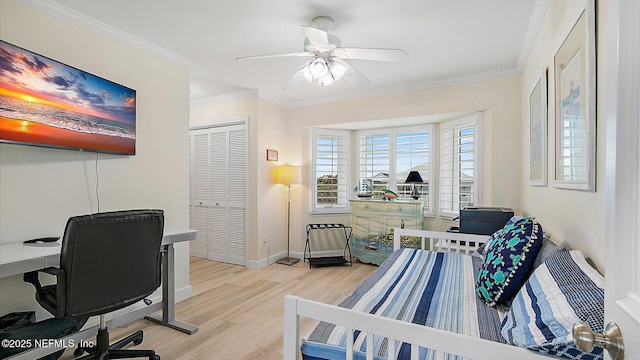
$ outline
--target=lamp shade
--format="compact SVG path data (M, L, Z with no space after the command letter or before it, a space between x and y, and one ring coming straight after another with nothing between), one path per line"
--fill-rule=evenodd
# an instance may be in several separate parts
M290 185L291 184L301 184L302 180L301 173L301 167L285 165L277 168L275 182L278 184Z
M315 80L322 86L330 85L343 78L345 74L349 69L346 65L331 58L326 59L318 55L316 58L307 62L298 70L298 74L304 78L309 83Z
M405 181L405 183L423 183L423 179L421 177L420 173L417 171L410 171Z

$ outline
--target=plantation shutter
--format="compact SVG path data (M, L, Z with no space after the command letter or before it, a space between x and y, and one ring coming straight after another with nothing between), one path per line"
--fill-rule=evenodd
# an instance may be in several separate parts
M479 152L479 128L481 115L477 113L460 119L449 121L441 124L440 185L440 212L442 216L449 217L459 216L459 209L469 205L476 205L480 204L479 193L479 163L480 159Z
M312 178L313 180L313 193L312 212L334 212L337 210L347 210L348 204L348 171L349 149L349 132L340 130L314 129L313 134L313 163L314 165Z
M397 193L399 199L409 199L413 184L406 184L405 181L410 171L418 171L423 179L423 184L414 184L420 193L419 201L423 202L425 215L433 215L433 198L430 194L431 174L432 133L434 125L428 124L401 127L358 131L357 135L358 141L358 179L372 179L374 186L373 199L379 199L383 197L383 190L390 189Z
M359 137L359 179L372 179L375 193L380 193L379 197L384 190L388 188L391 161L390 160L390 136L388 130L383 132L371 132L373 131L363 132Z
M430 213L431 207L430 185L431 161L431 125L424 126L425 130L398 130L395 133L395 167L397 187L399 195L403 198L409 198L413 186L419 191L425 214ZM417 183L413 185L409 184L404 183L410 171L418 171L423 180L422 184Z

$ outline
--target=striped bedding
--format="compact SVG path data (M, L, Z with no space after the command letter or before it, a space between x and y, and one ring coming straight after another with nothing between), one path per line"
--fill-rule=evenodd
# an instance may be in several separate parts
M482 259L476 257L451 253L434 252L414 249L401 249L396 251L373 273L354 290L339 306L471 336L504 343L504 340L500 333L500 326L504 313L486 305L475 295L475 275ZM321 321L303 341L301 349L304 360L331 359L345 358L345 328ZM365 359L365 335L356 330L354 334L354 359ZM374 336L375 359L387 359L387 339L379 336ZM439 353L428 349L420 348L420 359L445 359L458 360L457 356ZM404 344L396 344L396 359L410 359L410 345Z

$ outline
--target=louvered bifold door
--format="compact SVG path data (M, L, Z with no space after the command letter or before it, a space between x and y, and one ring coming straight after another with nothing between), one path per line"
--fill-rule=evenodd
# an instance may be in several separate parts
M198 238L191 242L191 255L234 264L245 265L247 242L247 172L248 150L246 125L233 125L191 131L190 218L191 227L198 230Z
M247 138L246 129L242 128L231 130L228 134L229 147L228 166L229 186L228 226L229 230L228 253L228 262L235 264L245 265L246 241L247 237L246 210L246 203L247 199L246 192L246 183L248 175L246 163L247 151Z
M191 131L190 184L190 228L197 230L197 236L196 240L190 242L190 255L195 257L208 258L209 234L209 225L210 221L209 216L209 134L208 132L198 131Z
M228 244L228 216L227 212L228 204L227 196L228 188L228 149L227 132L223 130L219 130L210 134L210 182L209 186L210 190L211 205L210 228L209 259L218 261L227 262Z

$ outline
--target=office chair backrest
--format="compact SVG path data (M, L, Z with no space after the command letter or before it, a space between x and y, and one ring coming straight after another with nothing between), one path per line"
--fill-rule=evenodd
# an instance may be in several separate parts
M128 210L73 217L68 220L64 235L60 260L60 267L66 271L65 312L67 317L89 316L101 314L119 309L139 301L157 289L161 282L161 257L160 248L163 235L164 219L163 210Z

